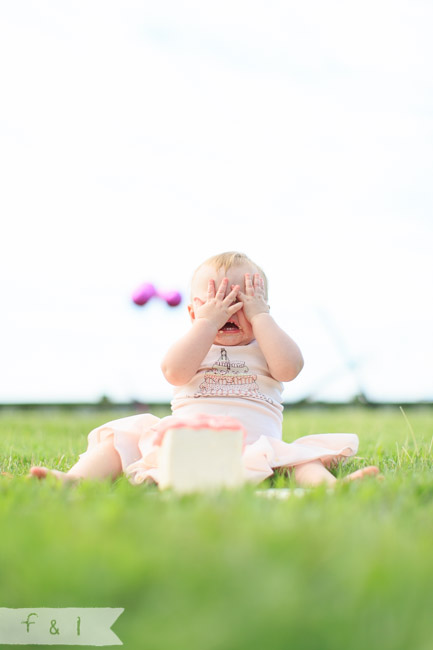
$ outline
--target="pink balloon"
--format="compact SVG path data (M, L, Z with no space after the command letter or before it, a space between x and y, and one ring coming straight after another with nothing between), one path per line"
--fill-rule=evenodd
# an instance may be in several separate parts
M169 306L174 307L178 306L180 303L182 299L181 294L177 291L170 291L159 295L166 301Z
M151 298L157 295L156 287L150 283L146 283L139 286L136 291L133 292L132 298L133 302L138 305L141 306L145 305Z
M171 307L176 307L182 302L182 295L177 291L170 291L162 292L157 290L153 284L149 283L144 283L137 288L132 295L132 299L135 304L142 306L146 304L152 297L157 297L163 300Z

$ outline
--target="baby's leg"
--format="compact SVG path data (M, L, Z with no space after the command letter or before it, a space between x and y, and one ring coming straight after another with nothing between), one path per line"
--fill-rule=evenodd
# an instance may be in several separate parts
M83 457L67 472L62 472L58 470L51 470L47 468L34 466L30 470L30 474L39 478L44 478L50 474L63 481L78 481L82 478L103 479L109 476L114 480L122 471L121 459L113 444L113 436L100 443Z
M316 460L298 465L294 467L294 474L296 482L300 485L313 486L325 483L330 485L335 483L337 479L326 469L320 460Z
M320 460L315 460L310 462L295 466L294 471L295 480L301 485L305 485L314 486L323 483L330 485L335 484L337 480L324 466ZM356 480L361 479L369 475L376 475L379 471L377 467L373 466L369 466L358 470L350 474L342 480L345 481Z

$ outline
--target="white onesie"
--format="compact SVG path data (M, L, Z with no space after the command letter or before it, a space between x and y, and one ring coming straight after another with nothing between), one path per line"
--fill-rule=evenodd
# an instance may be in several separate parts
M210 415L230 416L239 420L247 431L247 445L255 442L262 435L282 439L282 398L283 384L272 377L265 358L255 339L249 345L229 346L212 345L209 351L192 380L188 384L174 388L174 397L171 403L173 415L181 418L203 413Z

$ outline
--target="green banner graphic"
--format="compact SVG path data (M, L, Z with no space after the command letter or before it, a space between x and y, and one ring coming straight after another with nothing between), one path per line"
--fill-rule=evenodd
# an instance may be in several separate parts
M125 608L100 608L0 608L0 644L11 644L76 645L124 645L117 636L110 628L123 612Z

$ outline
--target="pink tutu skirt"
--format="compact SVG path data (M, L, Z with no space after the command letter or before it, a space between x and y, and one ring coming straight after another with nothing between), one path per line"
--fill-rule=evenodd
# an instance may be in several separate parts
M320 459L327 468L357 453L359 441L357 435L352 433L324 433L304 436L288 443L270 436L262 435L254 442L244 446L242 456L243 471L245 480L254 483L259 483L273 474L275 468L290 467ZM145 481L159 483L159 471L158 462L162 436L167 429L170 421L179 421L175 416L168 416L162 419L150 414L141 414L111 421L91 431L88 436L88 448L80 457L92 450L100 443L113 436L113 444L120 456L123 471L131 483L137 485Z

